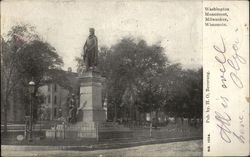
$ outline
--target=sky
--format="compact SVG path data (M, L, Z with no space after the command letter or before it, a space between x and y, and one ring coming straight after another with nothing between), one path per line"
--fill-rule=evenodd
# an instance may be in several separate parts
M202 2L200 1L136 1L116 1L112 0L106 1L95 0L90 1L70 0L38 0L34 1L28 0L3 0L1 7L2 12L1 27L1 32L4 36L10 30L12 26L22 23L31 25L36 27L36 30L43 39L51 44L63 58L64 64L63 70L72 67L76 72L76 66L75 57L80 57L83 45L89 33L89 28L94 26L96 35L98 39L99 46L111 46L118 42L124 37L132 36L135 38L143 38L149 45L157 43L160 43L169 59L172 63L181 63L184 69L190 69L197 68L202 66Z

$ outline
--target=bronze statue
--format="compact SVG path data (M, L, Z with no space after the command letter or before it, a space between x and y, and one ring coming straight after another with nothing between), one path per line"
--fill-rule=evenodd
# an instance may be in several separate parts
M95 32L94 28L90 28L89 31L90 34L87 39L84 45L83 50L83 59L86 66L86 70L88 71L91 67L92 69L95 68L97 66L98 58L98 41L96 35L95 37Z
M73 93L72 95L69 99L68 101L69 105L69 123L75 123L76 121L76 116L77 108L76 104L77 106L75 96Z

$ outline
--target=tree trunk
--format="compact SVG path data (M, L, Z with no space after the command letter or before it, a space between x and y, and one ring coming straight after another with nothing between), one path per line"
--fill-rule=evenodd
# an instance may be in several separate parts
M155 117L156 119L156 123L158 123L158 114L159 110L157 109L156 108L156 113Z
M131 123L133 119L132 114L132 104L130 102L129 111L129 115L130 121Z
M112 121L116 122L117 120L117 103L115 103L115 107L114 120Z
M158 122L158 109L156 109L155 116L155 128L157 128Z
M8 100L6 100L4 106L4 133L6 136L7 132L7 112Z

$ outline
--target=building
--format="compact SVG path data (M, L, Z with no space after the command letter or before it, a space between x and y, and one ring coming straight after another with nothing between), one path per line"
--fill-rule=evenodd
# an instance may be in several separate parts
M7 117L8 123L17 122L23 122L24 120L26 108L27 108L29 104L25 103L21 100L24 96L24 93L27 93L24 88L20 87L22 86L17 85L14 89L10 94L9 99L9 104L7 107ZM4 118L5 120L3 107L4 103L3 94L1 90L1 124L3 124ZM2 84L0 85L4 88L3 89L5 88L3 86L6 84Z
M60 70L54 70L53 73L60 79L48 79L44 82L43 80L43 85L39 87L37 95L38 93L39 100L42 99L42 101L36 101L36 104L32 104L35 106L33 112L37 112L35 120L54 120L62 116L67 118L68 111L67 100L70 94L74 92L76 96L79 92L78 89L79 87L77 78L78 74L73 72L70 68L68 71ZM15 88L10 95L9 99L9 103L7 113L7 117L8 123L23 123L25 115L29 115L30 114L29 110L30 106L29 101L30 103L30 97L29 93L28 88L24 88L23 84L18 84ZM4 120L3 99L1 99L1 123L3 124ZM5 83L1 82L1 90L4 90ZM1 97L5 96L1 91Z
M68 100L70 96L74 93L76 95L78 94L79 88L78 84L77 73L73 73L69 67L68 71L58 70L55 72L60 75L62 81L56 81L48 80L43 86L39 87L39 93L44 96L43 97L44 100L41 104L41 111L42 109L41 118L43 120L54 120L58 119L62 117L67 117L68 115Z
M44 100L42 104L41 103L41 108L44 109L45 113L43 113L42 119L45 120L51 120L56 119L60 116L62 116L59 114L62 114L62 108L64 108L66 106L67 102L67 98L69 94L69 90L65 89L56 83L51 82L39 88L39 92L43 94L44 96Z

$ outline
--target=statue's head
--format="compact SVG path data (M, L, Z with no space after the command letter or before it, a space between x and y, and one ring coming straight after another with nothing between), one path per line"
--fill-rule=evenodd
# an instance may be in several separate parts
M89 28L89 31L90 35L94 35L95 31L95 29L93 28Z

